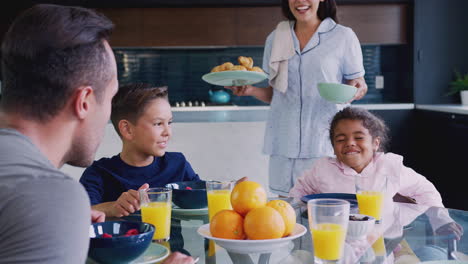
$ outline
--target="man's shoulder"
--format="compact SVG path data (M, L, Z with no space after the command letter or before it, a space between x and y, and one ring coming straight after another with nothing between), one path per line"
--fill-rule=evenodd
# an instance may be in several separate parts
M0 144L2 147L2 151L0 151L0 166L3 170L0 170L0 184L6 186L10 185L14 186L20 182L40 180L46 178L55 178L60 179L73 180L72 178L56 168L52 164L36 146L25 136L13 129L0 129Z

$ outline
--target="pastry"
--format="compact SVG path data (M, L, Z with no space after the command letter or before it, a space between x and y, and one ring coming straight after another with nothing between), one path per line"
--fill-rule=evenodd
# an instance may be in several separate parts
M226 62L221 65L219 66L221 66L221 70L224 71L234 70L232 68L234 67L233 63L229 62Z
M217 65L219 66L215 66L211 71L212 72L218 72L222 71L221 66L222 65Z
M230 70L240 70L247 71L247 68L244 66L240 65L236 65Z
M260 72L263 73L263 70L259 67L255 66L251 68L250 71Z
M245 67L250 70L253 66L253 61L252 57L239 56L238 59L239 64Z

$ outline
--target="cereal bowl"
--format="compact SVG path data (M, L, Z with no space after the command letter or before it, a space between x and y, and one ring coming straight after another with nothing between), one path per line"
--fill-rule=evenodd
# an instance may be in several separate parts
M185 209L196 209L207 208L207 198L206 185L205 181L182 181L180 182L175 182L167 184L166 188L172 189L172 202L180 208Z
M108 222L94 223L90 226L90 243L88 255L91 259L100 263L127 263L136 259L145 252L150 245L155 231L154 225L143 222L119 221L106 221Z
M347 233L347 237L353 239L361 239L366 237L368 233L372 230L375 224L375 218L372 217L367 215L359 214L350 214L350 216Z

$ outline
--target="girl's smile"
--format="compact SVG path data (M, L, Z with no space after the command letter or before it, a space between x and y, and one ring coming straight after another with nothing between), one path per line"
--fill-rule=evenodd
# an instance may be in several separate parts
M373 138L368 129L363 126L360 120L343 119L338 122L334 130L334 137L332 140L335 154L338 160L352 168L359 173L371 162L374 154L378 149L381 141L377 138Z

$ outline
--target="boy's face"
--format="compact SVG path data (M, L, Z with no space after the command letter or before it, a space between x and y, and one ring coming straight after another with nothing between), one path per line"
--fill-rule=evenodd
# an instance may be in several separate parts
M172 114L170 105L167 100L160 98L153 100L149 103L144 112L137 121L135 125L132 125L132 129L134 134L132 141L132 143L136 151L140 151L142 155L162 157L164 155L166 150L167 144L172 134L171 126L172 120Z
M368 129L363 126L361 120L351 120L345 119L340 121L339 121L335 128L333 142L334 152L338 160L352 168L359 173L369 164L372 159L374 152L378 150L380 142L377 138L373 139Z

